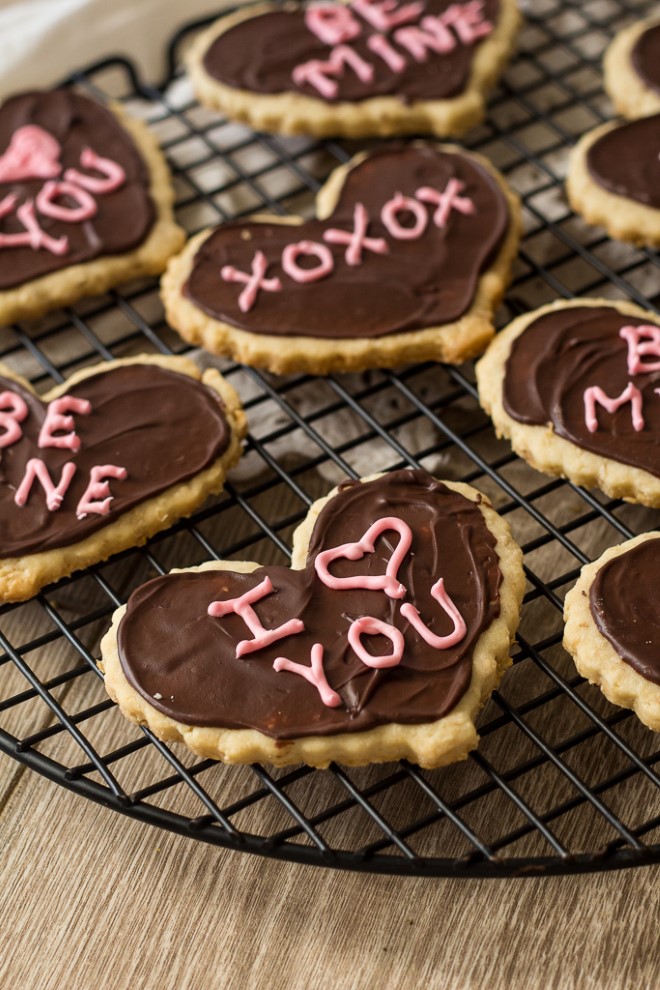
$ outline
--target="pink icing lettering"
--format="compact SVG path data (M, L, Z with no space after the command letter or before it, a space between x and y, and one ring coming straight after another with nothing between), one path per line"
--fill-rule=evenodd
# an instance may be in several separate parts
M388 253L389 249L386 241L382 238L366 237L369 220L367 210L361 202L355 205L353 221L353 231L346 231L335 228L331 228L323 233L324 240L334 244L346 244L345 260L351 266L361 265L363 249L369 250L375 253L382 254Z
M46 495L46 503L49 511L55 511L60 508L64 496L76 472L76 465L72 462L67 462L62 469L59 482L55 486L44 462L37 458L32 458L27 463L24 476L14 496L14 501L17 506L22 507L27 503L35 479L39 481Z
M493 29L492 23L484 19L483 8L483 0L473 0L464 5L453 4L441 15L445 22L453 26L460 41L466 45L471 44L490 33Z
M456 46L456 41L449 30L440 17L426 17L421 21L422 27L407 27L399 28L394 34L395 41L408 51L417 62L426 62L430 52L445 54L451 52Z
M79 186L93 194L102 195L112 192L121 187L125 182L126 174L123 168L117 163L110 159L99 156L91 148L87 147L81 152L80 161L82 167L101 173L101 178L84 174L74 168L68 168L64 174L64 179Z
M401 518L391 516L382 518L371 525L359 541L348 543L320 552L315 559L315 570L320 580L328 587L334 590L345 590L357 588L371 590L383 590L388 597L396 599L404 597L407 588L397 578L398 571L412 543L412 530ZM330 574L328 567L334 560L342 558L354 561L361 559L365 553L374 551L376 539L388 530L393 530L399 534L400 539L389 561L384 575L357 575L350 577L336 577Z
M420 617L419 611L414 605L407 603L401 607L401 615L406 618L428 645L437 650L447 649L459 643L465 636L467 627L463 618L444 588L444 579L440 578L431 589L431 595L440 605L452 621L454 625L453 631L445 636L438 636L429 629Z
M642 357L649 355L660 358L660 327L652 325L626 326L620 329L619 334L626 342L628 346L627 362L628 374L633 375L660 371L660 361L652 362L643 362Z
M422 201L437 206L432 219L438 228L445 228L452 209L466 215L472 215L475 211L474 203L470 198L459 195L465 187L464 183L452 177L448 183L445 190L441 193L431 187L421 187L416 191L415 196Z
M376 34L368 37L366 43L369 49L383 61L393 73L401 73L405 69L406 63L405 59L401 54L396 51L385 36L381 34Z
M29 410L27 404L21 396L11 391L0 392L0 427L5 431L0 437L0 449L9 447L21 439L23 432L19 424L27 417Z
M278 672L283 670L300 675L317 688L323 704L329 707L338 707L341 703L341 698L328 684L323 665L324 649L321 643L315 643L311 649L311 667L295 662L283 657L278 657L273 663L273 668Z
M305 26L324 43L330 45L334 45L351 40L361 33L361 27L346 5L335 3L330 3L311 7L305 11Z
M37 220L33 200L29 199L17 209L17 216L25 228L25 233L0 234L0 249L26 246L36 250L43 248L53 254L58 255L65 255L68 250L68 240L65 236L58 238L54 238L47 234L40 226ZM0 201L0 219L10 213L16 205L17 199L16 195L10 193Z
M352 6L375 30L385 32L396 26L415 20L423 13L424 5L420 2L412 2L399 7L398 0L353 0Z
M426 228L428 221L427 211L418 201L398 193L384 205L381 212L381 220L392 237L401 240L411 240L419 238ZM411 213L414 218L414 225L410 227L403 227L398 220L398 214L403 211Z
M70 181L47 181L37 195L36 202L37 208L44 215L68 223L78 223L89 219L97 213L98 209L97 205L91 194ZM55 199L66 196L78 203L77 207L69 207L56 203Z
M222 601L214 601L208 607L208 615L215 617L223 617L231 613L238 615L245 623L253 635L254 639L240 641L237 646L236 653L237 658L261 649L284 637L297 634L304 630L304 623L298 619L292 619L272 630L268 630L264 628L252 606L255 603L274 591L270 578L266 577L262 582L238 597Z
M642 408L642 396L640 391L630 382L619 396L614 398L608 397L600 387L594 386L585 389L584 396L585 420L588 430L592 433L598 431L598 421L596 411L596 403L601 404L611 415L627 402L631 402L631 410L633 429L638 432L644 429L644 422Z
M87 487L76 508L77 519L83 519L89 514L107 515L110 509L110 504L114 497L110 494L109 479L125 480L127 476L127 470L123 467L110 464L109 465L97 466L92 467L90 473L90 479Z
M340 45L331 50L329 60L311 60L293 69L292 76L294 83L298 86L308 84L314 87L324 99L334 99L338 91L338 84L328 76L341 76L346 66L350 67L355 73L361 82L368 83L372 81L374 73L373 67L363 59L352 49L345 45Z
M397 628L374 617L364 616L352 622L348 632L348 641L359 658L366 666L377 669L389 668L398 665L401 661L404 649L404 638L402 634ZM392 653L376 657L367 652L361 641L362 635L383 635L390 639L392 646Z
M260 290L274 292L281 291L282 287L279 278L265 278L268 262L262 251L256 251L251 266L251 275L243 272L230 265L223 266L220 273L223 280L228 282L245 284L245 289L240 293L238 303L242 312L248 312L254 304Z
M26 125L17 129L13 134L8 148L0 158L0 182L10 182L34 179L49 179L58 176L61 170L59 159L61 147L58 141L49 133L37 125Z
M282 267L285 273L298 283L309 283L317 281L332 273L334 266L334 262L331 251L326 247L319 243L305 240L286 246L282 253ZM315 256L319 261L319 265L313 268L306 269L299 266L297 260L300 255Z
M76 452L80 449L81 443L79 437L74 431L74 421L72 416L65 414L72 412L81 415L88 415L91 411L91 404L86 400L65 395L49 403L46 415L39 434L38 445L41 448L49 447L66 448ZM69 431L63 435L53 435L58 431Z

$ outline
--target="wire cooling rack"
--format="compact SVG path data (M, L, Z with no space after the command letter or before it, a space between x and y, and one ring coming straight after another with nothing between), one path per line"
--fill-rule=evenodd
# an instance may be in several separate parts
M611 869L660 861L660 812L657 738L625 710L616 709L579 677L562 647L562 599L584 563L612 544L657 525L657 513L610 500L534 472L497 439L477 403L472 369L426 365L357 375L279 378L223 361L221 368L243 397L252 426L245 456L223 495L148 544L48 588L30 603L0 607L0 749L70 790L140 820L220 846L313 864L403 874L479 876L549 874ZM132 588L156 574L218 556L285 563L293 531L312 501L342 477L419 463L443 477L467 481L487 492L524 548L528 587L513 667L481 717L481 747L462 764L429 773L404 762L357 769L230 767L199 760L128 723L106 697L96 665L99 638ZM552 299L582 294L628 297L645 307L657 306L660 286L656 253L613 243L570 213L561 188L567 153L576 136L612 114L602 90L600 55L615 31L656 5L634 0L529 0L518 54L490 101L487 123L469 134L466 144L488 156L524 198L526 234L500 322ZM181 50L198 23L177 34L169 51L169 77L158 90L144 85L136 68L122 59L106 60L68 79L99 97L112 96L149 122L163 145L175 179L179 220L190 230L256 210L311 212L313 195L334 165L346 161L357 145L257 135L198 107L178 67ZM86 364L138 352L182 352L183 344L163 323L155 280L147 280L1 334L0 358L44 389Z

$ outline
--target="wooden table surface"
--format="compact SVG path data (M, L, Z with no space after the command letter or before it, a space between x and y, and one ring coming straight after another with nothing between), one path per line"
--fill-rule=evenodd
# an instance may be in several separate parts
M276 862L211 847L143 825L79 798L0 756L0 915L2 919L0 986L8 990L197 990L205 987L319 990L327 988L464 988L654 990L660 986L658 868L577 877L470 881L401 878L353 874Z

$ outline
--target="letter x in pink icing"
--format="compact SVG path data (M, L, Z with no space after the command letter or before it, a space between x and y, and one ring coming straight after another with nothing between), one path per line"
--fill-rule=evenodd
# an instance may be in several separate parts
M439 636L432 632L421 619L418 609L410 603L404 604L401 608L401 615L406 618L428 645L435 649L441 650L446 649L458 644L464 637L466 633L466 623L452 600L445 590L444 579L440 578L431 589L431 596L438 602L454 624L453 631L445 636Z
M316 642L311 649L311 667L298 663L284 657L278 657L273 663L273 668L278 672L283 670L300 675L317 688L322 702L325 706L334 708L341 704L341 698L328 684L323 665L324 649L322 644Z
M452 209L466 215L471 215L476 211L472 199L459 195L465 187L464 183L452 177L442 193L430 187L420 187L415 194L418 199L437 206L432 219L438 228L445 228Z
M268 263L266 258L262 251L258 250L253 258L250 275L241 271L230 265L223 266L221 270L221 277L224 281L245 284L245 288L240 293L238 303L242 312L248 312L254 304L260 290L274 292L281 291L282 287L279 277L266 278Z
M351 266L361 265L363 250L367 249L378 254L386 254L389 250L387 243L383 238L366 237L369 221L368 212L362 202L355 205L353 221L353 231L347 231L336 228L331 228L324 232L323 237L327 242L335 244L346 244L345 260Z
M597 403L604 407L611 415L627 402L631 402L631 413L634 430L638 432L644 429L644 421L642 409L642 396L640 391L630 382L619 396L614 398L609 398L599 386L588 387L584 392L585 422L590 433L598 431L598 420L596 410Z
M238 615L245 623L253 635L254 639L240 641L237 646L236 653L237 658L261 649L280 639L297 634L305 629L302 621L298 619L292 619L272 630L265 629L254 610L251 606L274 591L270 578L266 577L262 582L238 597L232 599L215 601L208 606L208 615L215 617L223 617L231 613Z
M625 340L628 346L627 367L630 375L660 371L660 361L650 362L643 362L642 358L649 355L660 359L660 327L652 325L641 325L639 326L625 326L620 329L619 336Z
M412 543L412 530L400 517L383 517L371 525L359 541L344 544L319 553L315 560L315 570L320 580L328 587L334 590L345 590L359 588L370 590L382 590L390 598L399 599L405 596L406 588L397 579L398 571ZM329 565L336 559L345 558L353 561L360 560L365 553L374 551L376 539L387 530L393 530L399 534L400 539L389 561L384 575L357 575L350 577L334 577L328 570Z

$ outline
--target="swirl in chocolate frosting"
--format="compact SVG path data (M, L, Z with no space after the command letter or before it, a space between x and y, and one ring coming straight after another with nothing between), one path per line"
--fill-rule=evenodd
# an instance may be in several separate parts
M54 169L52 175L61 178L68 169L80 169L83 150L89 148L98 155L110 159L124 170L125 178L120 187L96 198L96 214L81 222L65 222L61 219L39 215L38 224L53 239L68 239L67 253L59 254L25 245L0 248L0 291L7 290L61 269L106 255L128 252L143 242L154 223L155 213L149 193L149 177L146 166L132 139L113 113L97 103L71 90L57 90L49 92L28 92L9 99L0 108L0 157L7 152L20 128L40 128L59 143L59 176ZM44 187L45 178L27 178L0 181L0 201L8 202L8 197L16 197L16 208L0 219L0 231L7 235L24 234L26 229L17 212L21 204L35 201Z
M660 383L660 372L652 371L631 375L628 371L628 343L620 335L621 328L648 326L650 320L621 313L612 307L574 306L547 313L535 320L514 340L506 365L503 392L504 407L509 416L522 423L543 426L550 423L556 434L591 452L647 471L660 478L660 395L654 394ZM591 433L585 419L585 389L600 387L608 397L619 397L631 382L641 393L644 428L635 431L630 403L626 402L613 413L598 407L598 429Z
M319 91L308 83L294 85L293 74L296 67L311 61L328 59L331 48L308 29L305 23L306 5L289 5L281 9L246 18L218 36L205 53L203 62L206 71L212 78L225 85L257 94L275 94L297 90L308 96L319 98ZM375 97L394 96L404 102L447 99L461 93L468 83L473 57L479 42L456 44L451 50L440 53L431 52L419 60L410 56L394 37L388 38L399 59L405 59L405 68L395 72L386 61L375 55L368 42L379 34L367 21L360 21L361 33L347 42L361 60L373 67L373 77L368 81L361 81L357 74L349 69L342 73L336 98L328 98L328 102L342 101L355 102ZM420 5L422 18L442 14L452 5L456 7L454 0L428 0ZM495 25L499 12L499 0L484 0L478 7L483 20Z
M219 397L197 379L151 364L135 363L93 375L68 388L65 394L90 401L91 413L75 416L75 431L82 442L79 450L38 447L37 441L47 410L40 398L11 379L0 377L0 393L9 391L21 397L29 410L21 425L23 437L0 451L0 558L11 558L64 546L79 541L146 500L184 482L211 465L229 447L230 431ZM35 483L26 505L20 507L13 501L31 457L43 459L53 480L59 479L64 463L73 462L77 469L60 508L50 512L39 484ZM119 465L128 471L125 479L112 482L111 515L90 514L78 519L75 509L86 488L92 467L107 464Z
M590 590L590 610L598 629L610 643L620 658L647 680L660 685L660 612L658 608L657 579L660 562L660 537L641 542L624 553L612 558L599 568Z
M660 209L660 113L618 125L604 133L587 149L587 169L595 181L608 191L656 209Z
M250 573L221 570L181 573L154 579L132 593L118 632L119 655L126 679L154 707L184 724L232 728L253 728L275 739L365 730L384 723L421 723L437 720L454 708L470 684L474 644L499 614L500 568L494 539L477 504L420 471L398 471L367 483L347 483L323 508L314 525L305 568L295 571L281 566L261 567ZM330 590L315 573L314 562L320 552L361 538L375 519L396 515L412 528L413 541L397 575L428 627L441 637L451 632L452 623L429 593L440 576L468 628L460 643L447 649L432 649L401 615L401 603L378 590ZM217 619L206 613L210 602L238 597L269 576L274 590L254 606L260 621L268 631L295 617L304 620L304 630L237 659L236 645L250 635L244 621L233 613ZM346 639L352 621L367 614L398 628L405 639L404 657L398 665L377 670L363 664ZM316 688L296 673L273 670L273 661L282 655L308 666L313 644L323 644L325 676L342 701L338 708L324 705ZM332 564L335 576L383 575L398 541L386 532L376 540L374 552L357 561L337 560ZM388 654L392 645L384 635L372 635L365 647L376 657Z
M656 24L643 32L637 40L632 50L632 63L638 75L649 88L660 93L660 24Z
M184 294L211 317L251 332L282 336L307 336L338 339L369 338L447 324L461 317L472 305L480 274L488 267L507 233L510 208L496 179L472 158L456 153L441 152L432 147L395 145L376 151L349 171L332 215L327 221L311 220L301 225L248 221L221 225L204 241L196 255ZM453 179L463 184L460 195L473 201L472 212L451 211L445 227L438 227L433 220L434 206L423 204L429 218L424 233L415 239L392 239L380 218L382 207L398 193L412 198L417 190L428 186L442 193ZM301 241L316 242L332 253L334 272L318 281L301 283L288 278L280 262L284 247ZM365 249L359 265L345 263L346 244L324 243L323 234L330 227L353 231L355 206L361 202L369 216L368 236L385 240L388 253L378 253ZM280 278L281 291L262 291L247 313L239 308L240 286L220 277L226 265L249 273L256 251L262 251L268 262L268 279Z

